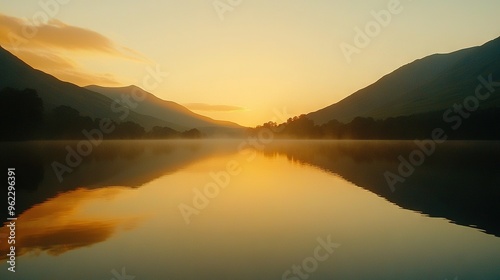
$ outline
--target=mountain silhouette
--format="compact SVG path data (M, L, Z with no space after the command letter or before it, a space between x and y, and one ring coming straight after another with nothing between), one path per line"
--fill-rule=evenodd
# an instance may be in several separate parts
M94 118L108 118L117 122L134 122L149 130L156 126L161 127L168 127L180 131L198 128L207 134L220 133L239 133L242 127L234 123L214 120L194 113L182 106L173 102L162 100L153 95L134 86L119 88L107 88L96 86L90 86L91 90L76 85L71 83L62 81L53 76L33 68L11 53L0 46L0 89L9 88L23 90L27 88L36 90L43 103L46 113L60 106L67 106L75 109L83 116ZM146 93L146 100L139 102L133 101L139 105L135 108L126 104L114 102L118 95L125 94L131 94L134 89Z
M139 124L145 128L149 129L155 126L168 126L170 123L148 116L139 114L131 111L126 118L120 119L121 114L112 111L111 106L114 101L107 97L80 87L71 83L62 81L54 77L39 70L33 68L0 46L0 70L2 74L0 77L0 88L9 87L19 89L31 88L36 90L39 96L43 101L45 111L49 111L59 106L69 106L79 111L82 115L94 118L108 118L115 121L131 121Z
M434 54L403 66L391 73L383 77L376 82L352 94L339 102L317 111L308 114L307 116L317 124L324 124L333 119L347 123L358 117L371 117L375 119L385 119L391 117L406 116L446 110L455 104L462 104L465 98L475 94L476 87L481 84L477 77L483 77L486 81L491 74L492 81L500 81L500 37L481 46L461 50L447 54ZM492 94L487 100L481 101L479 109L495 107L500 107L500 95Z
M215 120L208 117L197 114L191 111L185 107L175 102L163 100L148 92L134 85L123 87L103 87L95 85L91 85L84 88L101 94L113 100L120 99L124 96L130 96L134 94L140 96L141 101L137 101L137 106L130 109L137 113L151 116L158 119L170 122L174 124L171 128L181 131L196 128L202 131L211 133L227 131L227 132L241 129L242 127L237 124L232 122Z

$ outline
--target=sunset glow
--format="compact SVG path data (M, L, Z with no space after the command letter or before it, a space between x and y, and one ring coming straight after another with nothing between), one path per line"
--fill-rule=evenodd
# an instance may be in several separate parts
M290 116L311 112L338 101L404 64L432 53L444 53L484 43L499 34L497 11L500 7L499 1L482 1L480 5L473 1L396 1L380 0L360 3L359 1L243 1L223 13L210 1L83 1L54 1L29 1L4 3L0 9L0 44L31 65L59 78L82 86L93 84L108 86L123 86L133 84L144 87L141 82L148 69L158 67L169 74L168 78L155 88L145 88L161 98L183 104L197 112L218 119L232 120L244 125L254 126L273 118L273 110L286 108ZM355 46L356 28L363 30L377 19L374 15L396 3L399 10L368 40L369 47L361 48L347 60L340 46L344 43ZM438 45L426 43L442 40ZM33 37L25 40L26 34Z

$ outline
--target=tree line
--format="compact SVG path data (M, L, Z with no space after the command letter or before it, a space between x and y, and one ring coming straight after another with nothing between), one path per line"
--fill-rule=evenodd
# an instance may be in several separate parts
M85 137L82 133L83 130L87 130L98 129L101 119L82 116L78 110L68 106L59 106L47 112L44 107L43 101L38 95L36 90L30 89L20 90L6 87L0 91L0 141L46 140L77 140ZM112 132L104 136L105 139L163 139L180 138L197 139L202 137L201 132L197 129L193 129L182 132L177 131L171 128L156 126L148 131L140 125L131 121L119 122L111 121L115 128Z
M479 110L462 119L459 127L453 126L450 122L446 122L442 112L435 112L405 116L393 117L382 120L366 117L357 117L345 124L334 119L319 126L305 115L296 116L283 123L268 122L254 128L248 128L248 136L257 136L262 129L270 129L277 138L318 139L408 140L429 138L432 131L437 128L441 128L445 130L449 139L474 140L500 140L500 107ZM85 138L81 131L99 128L100 119L83 116L75 109L68 106L60 106L46 112L42 100L38 95L36 90L30 89L19 90L11 88L4 88L0 93L0 141L43 140L76 140ZM140 125L132 121L118 122L112 121L115 128L111 133L105 135L105 139L163 139L182 138L195 139L202 138L202 133L196 129L180 132L168 127L155 126L148 131Z
M280 138L315 139L348 139L371 140L402 140L425 139L430 137L432 131L437 128L441 128L446 132L448 139L457 140L500 140L500 108L490 108L477 111L462 120L459 127L452 125L455 123L446 122L442 112L435 112L405 116L393 117L382 120L375 119L370 117L357 117L348 123L343 123L336 120L335 119L320 125L316 125L313 120L309 119L306 115L302 115L290 118L284 123L278 124L274 122L268 122L248 130L249 136L257 136L262 129L268 129L273 131L275 137Z

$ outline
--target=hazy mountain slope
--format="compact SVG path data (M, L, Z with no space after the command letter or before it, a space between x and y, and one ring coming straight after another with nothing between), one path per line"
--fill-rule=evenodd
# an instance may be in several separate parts
M121 100L123 96L130 96L135 93L137 96L144 97L144 100L140 101L133 101L138 104L136 107L131 109L138 113L150 115L156 118L180 125L187 128L207 128L211 127L230 128L242 128L239 125L231 122L214 120L205 116L199 115L176 103L175 102L163 100L148 92L143 90L137 86L119 87L114 88L93 85L85 87L85 88L104 95L114 100L116 99Z
M174 125L165 121L149 116L139 114L131 111L126 119L120 120L121 112L113 112L111 108L112 100L105 96L88 90L67 82L64 82L48 74L33 68L6 50L0 47L0 84L0 88L9 87L20 89L31 88L36 90L44 103L45 111L48 111L58 106L63 105L69 106L78 110L82 115L94 118L109 118L118 121L132 121L137 123L148 129L154 126L165 126Z
M379 119L398 116L444 110L456 103L462 103L464 98L475 93L475 89L479 85L478 76L482 75L486 79L490 73L494 80L500 80L500 37L481 46L462 50L447 54L436 54L415 61L402 67L383 77L372 85L358 91L339 102L307 115L319 125L334 119L347 123L357 116L372 117ZM487 100L481 103L482 107L500 106L500 95L493 95Z

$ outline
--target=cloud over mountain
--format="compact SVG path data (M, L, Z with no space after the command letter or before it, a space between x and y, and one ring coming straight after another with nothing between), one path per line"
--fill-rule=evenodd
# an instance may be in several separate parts
M0 14L0 43L9 49L30 48L40 48L44 49L51 48L56 48L71 51L79 51L98 52L123 58L141 61L147 60L144 56L133 50L119 45L100 33L87 29L66 24L63 22L52 18L47 24L35 25L23 19Z
M66 81L72 82L82 86L97 83L110 86L120 85L118 79L112 74L92 71L84 68L81 64L96 56L104 56L110 59L117 59L137 63L145 63L150 62L145 56L136 51L118 44L100 33L80 27L69 25L59 20L51 19L45 24L35 25L25 19L5 15L0 13L0 44L5 48L33 66ZM80 59L84 62L80 63L74 59Z

